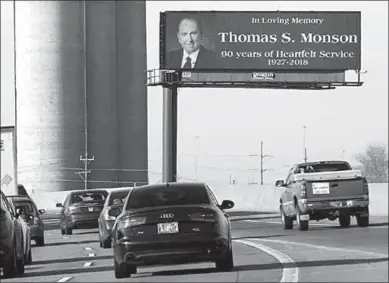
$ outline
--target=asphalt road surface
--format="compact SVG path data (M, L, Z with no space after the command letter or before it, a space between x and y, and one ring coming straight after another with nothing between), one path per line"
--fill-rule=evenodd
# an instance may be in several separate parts
M9 279L0 279L4 282L147 282L388 282L388 226L387 218L366 228L358 228L353 220L351 228L340 228L337 222L312 222L309 231L300 232L295 229L286 231L281 227L279 219L259 219L241 220L232 222L234 242L233 248L235 267L232 272L216 272L213 263L206 263L170 266L144 267L138 268L138 273L132 277L118 280L114 276L112 250L99 248L97 229L73 230L74 235L62 236L58 228L46 230L46 245L42 247L33 246L33 264L27 267L24 277Z

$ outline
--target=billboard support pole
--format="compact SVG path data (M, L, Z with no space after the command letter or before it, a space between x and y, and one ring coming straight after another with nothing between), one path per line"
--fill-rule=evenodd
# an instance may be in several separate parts
M163 166L162 171L163 175L162 180L164 183L171 182L176 182L177 162L177 86L164 86L163 89Z

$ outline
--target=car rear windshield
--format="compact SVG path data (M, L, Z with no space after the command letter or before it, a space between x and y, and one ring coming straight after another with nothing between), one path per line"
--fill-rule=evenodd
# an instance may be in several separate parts
M111 195L109 201L108 206L112 206L114 204L119 204L123 205L126 198L129 192L129 190L127 191L125 191L111 192Z
M318 163L320 164L315 164L304 166L299 166L298 172L301 168L305 173L322 172L337 171L341 171L350 170L351 168L345 163Z
M34 207L31 202L23 201L17 201L13 200L13 202L15 209L22 209L27 213L36 213Z
M108 193L103 191L100 191L96 192L85 192L73 193L71 197L71 203L93 202L104 202L106 199Z
M202 204L209 204L210 202L209 197L205 188L201 187L189 186L185 186L179 187L175 186L174 188L170 187L158 187L152 188L136 189L131 192L126 208L127 210L163 206L179 205Z

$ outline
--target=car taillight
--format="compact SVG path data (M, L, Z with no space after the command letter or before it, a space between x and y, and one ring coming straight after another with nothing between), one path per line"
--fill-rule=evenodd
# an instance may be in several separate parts
M69 213L72 214L78 214L82 212L80 208L78 207L70 206L69 209Z
M363 180L363 189L364 195L369 195L369 186L367 181L365 177Z
M300 195L302 198L306 198L307 194L306 188L306 184L302 184L300 188Z
M37 225L39 221L39 218L37 217L33 217L33 225Z
M146 221L146 217L125 217L121 219L120 219L117 224L117 230L119 230L136 226L143 225Z
M216 215L212 212L199 212L195 213L192 213L188 215L190 219L194 221L211 222L215 222L216 220Z
M109 213L109 211L107 208L104 212L103 216L105 220L114 220L117 218L113 216L111 216L107 213Z

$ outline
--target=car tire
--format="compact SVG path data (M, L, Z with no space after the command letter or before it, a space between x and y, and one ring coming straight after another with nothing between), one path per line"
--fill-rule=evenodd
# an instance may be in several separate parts
M368 227L369 225L369 212L368 208L366 208L361 212L365 215L357 214L356 213L357 225L360 227Z
M284 230L288 230L293 229L293 219L290 217L286 216L284 211L282 205L280 207L281 219L282 225L283 223Z
M307 231L309 228L309 220L301 220L300 217L301 214L299 206L296 204L295 208L296 210L296 215L297 229L301 231Z
M348 228L350 225L351 221L351 217L349 213L340 213L339 218L339 223L342 228Z
M66 227L65 230L65 234L68 235L72 235L73 233L73 229Z
M16 259L16 271L17 275L23 276L22 275L24 274L25 270L25 263L24 248L22 243L22 257L21 255L20 259Z
M16 252L16 248L14 245L13 250L13 254L9 260L5 262L4 261L3 274L4 278L12 278L16 276L17 272L17 261Z
M36 245L39 246L44 246L45 242L44 240L44 236L40 236L42 237L37 237L35 240Z
M215 262L216 268L217 270L222 271L230 271L233 269L234 265L233 258L233 253L231 249L223 259L220 259Z
M32 254L31 249L30 249L27 256L26 261L25 259L25 264L28 265L32 264Z
M101 243L101 245L103 249L107 249L112 247L111 242L109 239L105 239L107 240L103 240Z
M61 228L61 235L65 235L65 229Z
M115 278L119 279L122 278L126 278L131 277L131 274L135 274L137 271L137 267L134 265L130 265L125 263L119 264L118 264L116 260L114 258L114 268Z

